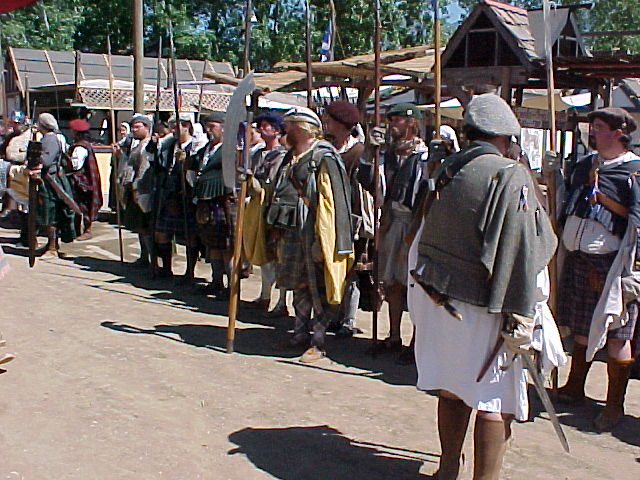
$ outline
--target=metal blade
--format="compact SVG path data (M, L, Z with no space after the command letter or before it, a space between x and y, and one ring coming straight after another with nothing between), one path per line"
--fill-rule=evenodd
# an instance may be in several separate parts
M527 370L528 370L533 380L536 391L550 417L550 420L559 439L564 449L568 453L570 453L569 445L558 418L555 409L545 388L543 379L537 370L530 355L528 354L522 354L521 357Z
M225 126L223 134L223 142L221 146L223 178L225 186L235 190L236 180L237 136L240 122L245 121L247 116L246 111L246 96L252 94L255 89L255 85L253 73L250 73L243 78L236 88L230 100L225 116Z

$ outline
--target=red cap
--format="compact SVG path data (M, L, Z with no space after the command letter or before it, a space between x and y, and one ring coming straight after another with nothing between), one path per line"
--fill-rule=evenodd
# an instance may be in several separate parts
M78 118L69 122L69 128L77 132L85 132L89 130L90 128L90 124L86 120L79 118Z

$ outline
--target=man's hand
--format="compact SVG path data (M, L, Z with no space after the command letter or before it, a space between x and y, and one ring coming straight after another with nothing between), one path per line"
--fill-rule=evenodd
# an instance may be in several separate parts
M37 164L37 165L30 169L25 167L24 174L35 180L40 180L41 178L42 164Z
M504 314L505 324L501 334L504 340L504 343L508 350L516 354L522 354L529 353L530 351L534 327L534 319L513 313L510 314Z
M368 137L369 143L373 146L381 146L385 144L385 136L386 130L385 128L376 126L377 127L372 127L369 133L369 139Z
M556 171L561 169L562 163L560 158L557 152L549 151L545 151L543 159L543 168L544 172Z
M113 154L118 155L120 155L122 151L122 150L119 144L113 144L112 146L112 150Z

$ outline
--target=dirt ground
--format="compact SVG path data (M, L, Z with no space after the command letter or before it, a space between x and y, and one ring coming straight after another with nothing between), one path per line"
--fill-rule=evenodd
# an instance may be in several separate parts
M328 358L308 367L272 349L273 344L284 339L293 319L267 320L243 302L239 314L235 354L225 354L226 305L165 280L151 280L146 272L118 263L116 230L110 224L98 223L93 240L64 247L70 258L40 261L30 270L23 251L12 247L17 231L0 230L0 243L9 255L13 270L0 285L0 327L8 343L6 350L18 356L0 377L0 479L215 479L331 480L336 479L427 479L437 468L439 445L435 423L436 397L415 390L415 368L396 365L392 356L366 356L371 329L371 314L360 313L359 324L364 333L353 339L328 339ZM594 399L585 406L559 412L573 453L565 455L533 391L531 422L516 424L503 471L504 479L636 480L640 478L640 381L630 381L624 421L612 434L594 434L589 425L605 397L604 364L598 361L589 377L588 394ZM242 301L255 299L259 288L259 270L243 283ZM463 479L471 479L472 435L469 431L465 448L466 464ZM137 238L126 232L126 261L135 260ZM198 276L208 278L209 266L199 263ZM408 316L402 324L407 342L411 332ZM386 313L382 313L380 339L385 335ZM174 269L182 272L183 262Z

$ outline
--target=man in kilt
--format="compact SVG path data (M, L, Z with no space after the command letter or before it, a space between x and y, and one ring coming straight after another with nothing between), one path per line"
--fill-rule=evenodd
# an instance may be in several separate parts
M421 180L426 177L426 166L428 155L428 148L419 135L419 121L423 116L415 105L410 103L402 103L390 107L386 114L388 120L391 142L384 154L383 161L386 187L379 231L380 237L378 254L380 278L384 286L385 298L389 305L389 317L390 327L389 336L375 348L384 352L398 352L403 350L401 335L401 320L406 307L407 261L408 247L404 239L412 220L415 202ZM361 162L359 177L363 184L373 189L373 165L369 162Z
M358 219L359 226L354 244L355 252L355 260L354 265L348 275L344 296L338 316L334 320L330 328L338 336L352 336L356 328L356 315L360 300L360 293L359 276L371 274L368 252L370 244L369 240L373 238L373 219L366 216L372 217L373 210L366 208L372 206L372 197L369 192L363 189L357 177L359 161L364 151L364 143L357 138L355 131L356 126L360 121L360 115L357 106L347 101L337 100L327 106L323 120L326 137L341 155L350 182L352 214Z
M58 236L65 243L72 242L76 235L74 220L75 214L58 195L47 179L38 186L39 196L37 214L37 223L46 229L48 240L43 256L61 256L59 249ZM48 174L51 181L57 183L63 191L72 196L71 186L61 166L61 157L64 152L64 148L58 134L58 124L54 116L46 112L39 115L36 126L42 135L42 175Z
M212 281L204 290L219 299L228 299L228 287L224 287L223 278L225 271L229 279L231 257L233 252L235 216L235 203L233 190L224 185L222 170L222 142L224 126L224 112L214 112L204 118L204 125L210 140L196 157L194 168L197 172L197 177L195 181L196 217L198 233L200 240L206 247L212 270Z
M640 253L634 248L639 238L640 218L640 186L637 181L640 170L640 158L629 150L631 134L636 128L636 122L625 110L618 108L603 108L589 114L590 130L590 145L598 151L581 159L572 167L568 179L568 187L563 236L563 244L569 252L565 260L559 295L559 323L570 329L573 336L573 351L571 369L566 385L559 390L559 401L575 404L583 402L585 398L584 386L595 352L606 345L608 352L607 368L608 384L606 405L593 422L599 432L610 431L624 416L624 399L632 362L632 347L638 312L638 277ZM622 285L622 292L615 286Z
M264 311L267 318L285 317L289 315L286 303L287 290L279 287L279 298L273 310L269 311L271 292L276 280L276 265L274 261L273 250L269 244L269 234L270 230L266 225L266 212L268 208L275 180L286 151L280 142L281 137L284 126L282 116L274 113L263 113L256 118L256 131L260 134L263 144L252 156L251 165L251 175L248 182L250 200L245 211L243 235L243 249L249 263L260 266L261 282L261 289L259 297L252 302L254 306Z
M135 114L132 118L130 124L132 140L129 149L120 149L121 155L121 195L123 195L124 217L124 224L126 228L138 234L140 246L140 258L134 262L134 266L145 267L150 265L152 253L154 248L151 232L151 223L153 219L153 192L154 184L153 171L151 167L152 157L146 148L151 139L151 134L153 122L150 117L140 114Z
M278 347L307 349L299 360L305 362L315 362L325 355L324 343L327 326L336 313L342 298L347 274L353 263L353 231L351 215L351 199L349 181L341 157L331 144L321 139L322 123L311 109L296 107L287 112L284 117L287 138L291 148L284 157L276 182L272 199L267 215L267 223L272 226L276 237L276 280L279 287L294 290L293 303L295 314L295 322L293 338Z
M82 217L75 219L76 232L83 232L75 239L79 241L92 239L91 225L96 220L103 201L101 186L101 180L96 157L90 142L89 124L86 120L77 118L71 121L68 126L75 134L74 143L69 152L72 171L68 175L72 187L74 199L82 212Z
M193 127L190 117L181 115L177 121L173 120L174 134L160 140L154 135L154 140L147 145L147 151L154 155L155 188L157 216L155 227L155 238L157 254L163 265L156 273L159 277L172 277L172 241L174 237L185 241L187 256L187 266L182 282L188 284L193 283L195 267L198 258L197 237L192 185L187 179L194 152L192 151Z

